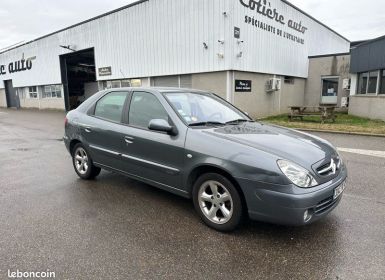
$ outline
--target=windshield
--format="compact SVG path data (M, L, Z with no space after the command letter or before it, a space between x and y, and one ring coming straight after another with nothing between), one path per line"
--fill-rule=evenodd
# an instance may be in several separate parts
M212 123L225 124L225 123L237 120L250 120L247 116L229 104L212 94L182 92L178 93L165 93L165 96L175 109L182 119L189 125L202 123Z

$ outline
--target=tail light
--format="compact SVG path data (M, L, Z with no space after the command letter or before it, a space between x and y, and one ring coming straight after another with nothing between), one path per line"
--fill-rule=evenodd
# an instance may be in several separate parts
M68 122L68 120L66 116L64 120L64 125L67 126Z

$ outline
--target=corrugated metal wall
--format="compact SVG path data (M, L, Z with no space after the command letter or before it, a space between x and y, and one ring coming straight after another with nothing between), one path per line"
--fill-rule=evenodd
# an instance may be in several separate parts
M61 83L59 55L69 52L58 45L75 45L77 50L95 48L96 68L111 66L113 75L97 78L101 80L170 75L227 70L231 69L256 72L282 74L303 77L307 76L308 55L348 51L349 46L348 42L291 7L278 0L271 0L271 6L276 7L284 14L303 22L309 29L305 36L305 46L297 44L244 23L244 16L248 14L258 16L256 12L242 6L239 0L150 0L140 4L83 24L6 52L0 55L0 65L21 59L23 55L27 58L36 56L31 70L0 76L0 81L12 78L15 87ZM234 26L240 27L243 44L238 44L233 35ZM242 57L236 57L242 50Z
M267 7L274 9L280 14L284 16L285 25L278 23L275 19L271 19L256 12L242 5L241 3L249 4L249 0L229 0L232 3L233 25L239 27L241 32L241 40L245 42L238 44L236 38L230 38L233 42L234 49L233 60L234 69L237 70L303 77L307 77L308 71L308 56L315 55L349 52L350 44L348 41L281 0L271 0L267 2ZM269 32L245 22L246 16L262 22L275 28L276 33ZM277 34L277 29L281 30L304 40L304 44L295 42ZM307 28L304 34L288 27L288 20L293 20L298 23ZM242 51L242 57L238 58L235 56Z
M385 55L384 51L385 47L385 35L384 37L376 39L367 43L358 46L352 50L351 55L351 66L350 71L353 73L365 72L374 70L385 69Z

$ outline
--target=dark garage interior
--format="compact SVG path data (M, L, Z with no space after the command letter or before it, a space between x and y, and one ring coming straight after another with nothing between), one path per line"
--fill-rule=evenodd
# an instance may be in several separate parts
M87 98L85 88L85 83L96 82L95 62L94 53L94 48L67 54L60 56L62 79L64 89L65 105L67 111L74 109L77 107Z

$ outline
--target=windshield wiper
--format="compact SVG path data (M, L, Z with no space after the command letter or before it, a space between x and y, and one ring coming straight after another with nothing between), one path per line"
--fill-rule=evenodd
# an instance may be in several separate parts
M237 119L235 120L229 121L225 123L214 121L198 122L189 124L190 128L192 126L220 126L236 124L247 122L253 122L255 121L244 119Z
M255 121L244 119L238 119L230 121L229 121L224 124L237 124L247 122L253 122Z
M207 121L205 122L198 122L189 124L190 127L195 126L222 126L226 124L224 123L212 121Z

